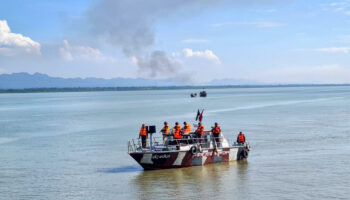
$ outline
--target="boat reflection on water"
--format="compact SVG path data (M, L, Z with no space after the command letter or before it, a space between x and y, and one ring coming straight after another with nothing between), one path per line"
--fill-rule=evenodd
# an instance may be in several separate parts
M228 162L195 167L149 171L143 171L132 181L138 192L134 194L137 199L176 199L223 198L227 199L233 196L226 196L229 195L235 194L236 197L247 197L248 192L248 188L245 187L245 182L249 180L247 175L248 165L248 161L246 160L235 162Z

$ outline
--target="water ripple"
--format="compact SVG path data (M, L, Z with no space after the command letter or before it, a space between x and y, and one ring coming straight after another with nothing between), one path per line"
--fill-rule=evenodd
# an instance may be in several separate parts
M136 172L143 171L143 170L140 166L136 165L130 165L128 166L123 166L115 168L102 168L97 170L97 172L106 173L125 173Z

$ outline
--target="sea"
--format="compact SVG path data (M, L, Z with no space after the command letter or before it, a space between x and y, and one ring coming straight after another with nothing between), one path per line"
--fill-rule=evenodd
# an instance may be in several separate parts
M299 86L295 87L226 88L206 89L208 96L204 98L190 98L190 93L199 92L199 89L184 89L125 91L30 93L0 94L0 200L31 199L35 200L48 199L59 200L66 199L93 200L146 199L269 199L350 199L350 86ZM141 124L154 125L159 132L165 120L172 126L177 122L194 124L198 109L203 110L203 123L207 131L217 121L221 127L223 135L233 143L239 131L243 131L252 149L247 160L187 168L145 171L127 154L127 141L137 138ZM155 137L162 136L156 132Z

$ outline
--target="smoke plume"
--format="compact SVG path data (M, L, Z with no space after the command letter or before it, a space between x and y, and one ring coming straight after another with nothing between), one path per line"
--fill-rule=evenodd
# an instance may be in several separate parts
M155 34L154 25L157 19L165 17L179 10L184 9L192 12L218 2L218 0L173 0L169 1L165 0L100 0L88 13L89 24L92 32L95 37L101 37L105 39L107 43L120 48L127 57L134 58L139 68L139 72L146 73L150 78L165 77L186 77L182 71L181 64L172 58L167 56L164 51L151 51L153 45L155 40Z

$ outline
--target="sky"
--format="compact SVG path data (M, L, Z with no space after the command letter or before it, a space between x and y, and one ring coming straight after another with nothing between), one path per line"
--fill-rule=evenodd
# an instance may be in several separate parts
M175 78L190 84L199 84L215 79L241 79L275 84L296 83L350 83L350 0L333 1L329 0L194 0L190 1L186 0L82 0L3 0L0 7L0 74L23 72L33 73L37 72L59 77L89 77L112 78L116 77L161 79L166 78Z

